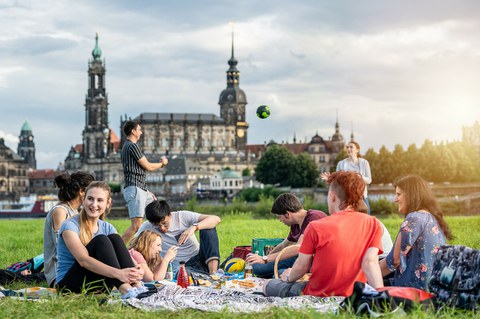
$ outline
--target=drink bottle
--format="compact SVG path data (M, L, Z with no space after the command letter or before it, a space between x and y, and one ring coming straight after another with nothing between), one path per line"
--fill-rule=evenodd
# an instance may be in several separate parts
M173 279L173 267L171 262L169 262L167 269L167 271L165 275L165 279L168 280L172 281Z
M186 269L185 262L183 261L181 261L177 276L177 285L182 286L180 287L187 288L190 284L190 282L188 273Z
M247 278L253 277L253 270L252 265L248 262L246 262L244 270L244 279L248 279ZM248 255L247 256L248 258Z

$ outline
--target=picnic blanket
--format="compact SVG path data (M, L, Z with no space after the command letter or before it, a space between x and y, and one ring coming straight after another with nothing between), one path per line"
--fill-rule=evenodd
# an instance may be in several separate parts
M23 300L39 301L41 299L45 299L56 295L57 293L56 289L51 288L39 287L32 287L24 288L16 290L6 289L0 285L0 298L7 297Z
M264 311L274 307L280 307L298 310L305 309L313 309L318 312L327 313L335 313L344 297L335 297L323 298L311 296L302 296L285 298L275 297L266 297L259 294L245 293L237 290L223 289L212 289L196 286L192 286L185 288L175 285L167 285L158 287L156 292L147 297L141 299L133 298L120 301L127 305L137 308L150 311L163 310L167 310L174 311L184 309L193 309L205 311L217 312L225 310L238 313L239 312L244 313ZM119 302L118 298L109 302Z

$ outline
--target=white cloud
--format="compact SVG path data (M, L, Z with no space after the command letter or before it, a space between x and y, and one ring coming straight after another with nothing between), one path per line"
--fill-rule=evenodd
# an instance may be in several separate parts
M100 32L100 44L107 67L106 82L110 105L110 126L119 133L119 115L137 116L142 112L195 112L219 114L218 96L225 87L225 74L230 56L231 32L228 22L235 21L235 56L239 62L240 86L247 94L247 120L250 124L249 143L261 143L272 140L310 139L317 132L326 139L333 134L337 110L342 134L349 139L352 121L355 134L363 149L385 145L391 149L396 144L421 144L425 140L451 140L460 138L462 125L470 125L479 118L480 91L476 87L480 80L480 43L477 35L479 2L471 1L453 3L449 1L404 2L390 1L353 3L349 1L239 1L211 2L105 1L101 0L63 1L3 1L0 5L0 60L0 102L2 131L15 139L25 118L29 119L35 138L39 168L54 167L63 160L71 146L80 143L84 120L84 105L87 86L87 63L94 45L95 32ZM272 116L264 121L255 117L255 108L266 103L272 108Z

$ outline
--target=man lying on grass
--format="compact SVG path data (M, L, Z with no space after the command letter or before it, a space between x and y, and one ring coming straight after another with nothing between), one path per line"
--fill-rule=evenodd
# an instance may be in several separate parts
M325 296L348 296L352 294L355 281L367 282L375 288L383 287L383 281L378 261L378 254L382 252L382 227L376 218L360 212L364 207L363 195L365 184L358 173L341 171L330 174L328 181L330 185L328 195L328 205L331 216L311 222L305 231L298 257L292 268L284 271L279 279L275 279L268 282L265 287L265 295L270 296L276 296L285 297L303 295ZM296 282L310 270L311 274L309 282Z

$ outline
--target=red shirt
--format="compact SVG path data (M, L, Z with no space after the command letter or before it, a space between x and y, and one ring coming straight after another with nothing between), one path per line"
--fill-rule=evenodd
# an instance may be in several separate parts
M371 247L379 248L379 254L383 252L381 241L383 231L379 222L376 218L363 213L348 211L337 212L326 218L310 223L305 232L299 252L308 255L314 255L311 271L312 275L303 291L304 295L324 296L348 296L352 294L355 281L366 282L366 278L361 268L361 263L366 250Z

